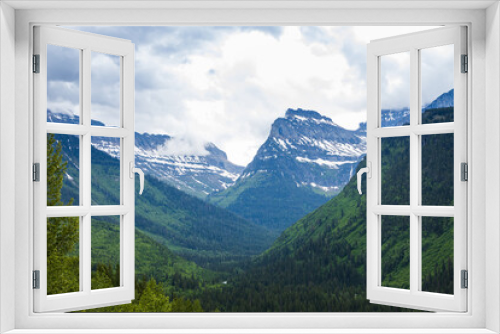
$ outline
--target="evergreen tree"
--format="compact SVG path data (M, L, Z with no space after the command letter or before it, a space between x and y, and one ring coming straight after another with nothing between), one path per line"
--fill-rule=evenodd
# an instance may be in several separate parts
M47 218L47 292L49 295L79 291L79 264L78 251L79 217L58 217L58 218ZM61 143L56 140L53 134L47 134L47 206L57 206L72 205L72 199L66 204L61 201L61 190L63 186L64 173L66 172L67 162L63 162L62 149Z

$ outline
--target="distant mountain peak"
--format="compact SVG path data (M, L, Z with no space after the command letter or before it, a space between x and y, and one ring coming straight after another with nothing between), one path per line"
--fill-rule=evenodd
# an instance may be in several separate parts
M325 117L323 116L317 112L312 110L307 110L299 108L295 109L289 108L286 112L285 117L289 119L292 118L299 116L298 117L321 119Z
M440 95L433 101L423 108L423 111L431 109L441 108L452 107L454 106L454 89L452 89Z
M299 108L295 109L288 108L285 114L285 119L293 121L312 121L317 124L324 123L337 126L330 118L326 117L315 111L303 109Z
M272 124L269 136L259 149L253 160L245 169L235 184L225 190L210 196L211 201L234 212L258 224L277 230L282 230L314 208L319 206L338 193L349 180L366 151L365 131L361 130L352 131L335 124L331 119L315 111L300 109L288 109L283 117L277 118Z

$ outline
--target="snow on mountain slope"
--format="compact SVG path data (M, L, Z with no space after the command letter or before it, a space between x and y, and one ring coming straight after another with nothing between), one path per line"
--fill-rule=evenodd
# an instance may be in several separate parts
M278 170L285 176L294 180L298 187L310 187L327 195L333 195L339 192L352 176L353 171L366 151L366 131L363 127L355 131L344 129L336 124L329 118L321 115L314 111L298 109L288 109L284 118L278 118L272 126L269 137L259 150L254 159L243 172L243 177L248 177L260 171L273 170Z
M206 155L170 155L166 153L165 146L172 137L162 134L152 134L135 132L135 152L136 166L142 169L145 173L166 181L177 188L198 197L203 198L213 192L225 189L233 184L240 175L244 167L238 166L230 162L224 152L211 143L205 144ZM114 157L119 157L120 151L120 142L118 138L94 137L91 142L94 147L105 152ZM48 110L47 121L62 123L79 124L79 116L53 113ZM104 126L101 122L93 120L91 125Z

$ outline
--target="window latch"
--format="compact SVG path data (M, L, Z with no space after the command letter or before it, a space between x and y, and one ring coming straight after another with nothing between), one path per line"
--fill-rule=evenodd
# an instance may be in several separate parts
M360 169L357 174L357 188L360 195L362 194L361 186L362 176L365 172L367 174L367 178L371 178L372 173L371 172L371 162L367 162L367 167L363 168Z
M135 175L135 173L139 174L140 180L140 188L139 195L142 195L144 188L144 173L141 169L134 167L134 162L131 161L129 164L129 175L131 179L134 179Z

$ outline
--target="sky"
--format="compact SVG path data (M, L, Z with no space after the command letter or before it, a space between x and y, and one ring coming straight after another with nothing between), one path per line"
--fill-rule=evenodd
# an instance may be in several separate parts
M240 26L116 27L94 26L69 28L131 40L135 45L135 131L167 134L176 138L165 149L165 154L206 155L205 143L212 142L227 153L230 161L243 166L249 163L266 139L274 120L285 115L287 108L311 109L329 117L336 123L348 129L355 129L366 120L366 45L372 40L429 29L429 27L390 27ZM51 46L48 58L48 108L55 112L75 113L78 109L79 98L78 51ZM108 125L119 125L119 58L92 53L92 117ZM449 46L422 54L422 105L429 103L442 93L453 87L453 60L450 56ZM382 62L382 102L384 107L393 108L408 107L409 81L405 75L410 67L405 55L395 55Z

